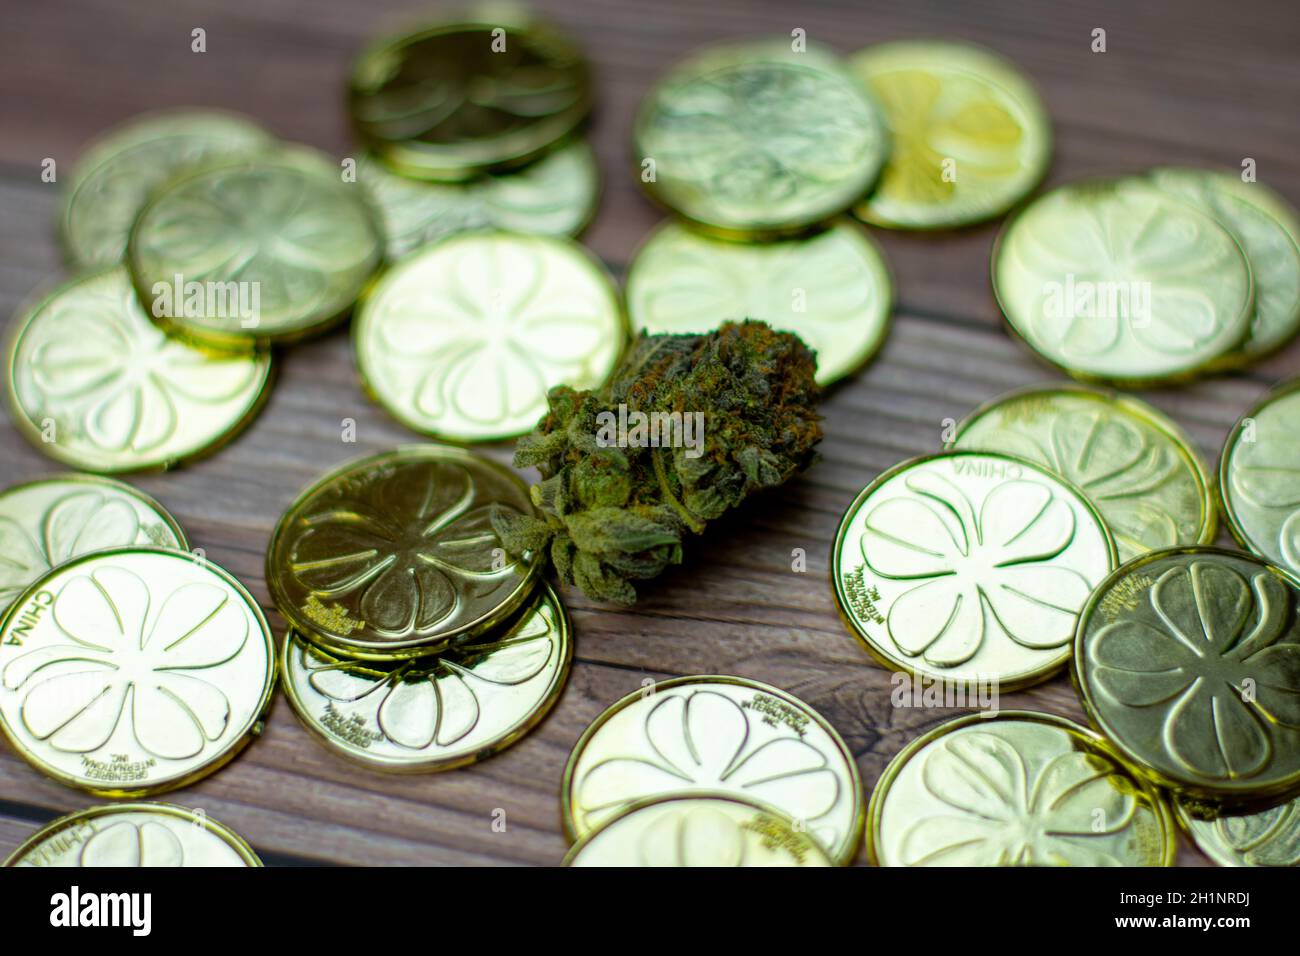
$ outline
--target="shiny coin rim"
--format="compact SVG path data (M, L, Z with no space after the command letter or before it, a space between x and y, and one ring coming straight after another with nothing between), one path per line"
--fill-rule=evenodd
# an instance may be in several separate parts
M1057 484L1073 495L1083 509L1093 517L1107 546L1112 572L1118 565L1118 555L1113 535L1092 501L1070 481L1031 461L1007 454L969 449L954 449L927 454L904 460L881 473L857 494L841 517L832 546L829 569L836 608L843 626L876 663L892 672L902 671L918 681L940 680L952 685L973 688L982 680L989 681L988 675L978 679L959 678L936 671L918 668L901 656L891 655L860 631L847 607L848 601L844 591L841 558L847 532L857 514L870 497L888 482L909 469L957 455L989 457L1025 467ZM997 675L997 685L1001 692L1011 692L1041 683L1068 667L1073 651L1072 642L1067 641L1059 651L1058 658L1033 669L1006 676Z
M868 858L872 866L882 866L879 855L884 808L890 790L907 763L932 743L954 731L970 726L1001 722L1025 722L1041 724L1064 731L1073 738L1080 738L1090 744L1093 750L1111 760L1119 771L1135 782L1147 799L1160 828L1164 846L1160 866L1172 867L1178 852L1177 825L1163 793L1139 775L1108 739L1092 730L1064 717L1052 713L1018 710L1001 710L991 717L977 713L969 713L945 721L931 728L905 745L888 763L875 784L870 797L866 838Z
M17 597L0 623L0 636L5 632L14 613L43 588L51 577L64 574L85 563L119 556L147 554L161 555L198 566L217 577L241 598L260 630L266 656L266 675L259 700L249 711L247 718L223 748L189 770L137 786L100 786L91 780L75 776L48 764L19 739L6 720L0 714L0 736L7 740L11 748L38 772L66 786L101 797L132 798L159 794L182 788L205 778L228 764L254 739L261 736L273 700L277 677L277 651L271 630L259 603L235 576L213 561L173 549L147 546L128 546L92 552L78 556L51 569Z
M1300 608L1300 579L1256 555L1212 546L1183 546L1149 552L1118 567L1096 587L1079 616L1070 661L1070 678L1090 726L1108 741L1112 750L1119 754L1131 773L1159 787L1228 808L1237 806L1251 801L1300 792L1300 769L1268 786L1209 787L1190 780L1179 780L1153 767L1119 735L1114 733L1097 708L1094 695L1081 667L1083 644L1088 637L1088 626L1102 602L1114 585L1145 565L1182 555L1221 556L1256 563L1261 570L1274 573L1293 591L1296 606Z
M824 716L810 705L789 692L769 684L743 677L722 675L690 675L654 682L652 694L678 687L702 684L720 684L736 686L773 696L787 703L792 701L826 733L842 759L853 804L852 819L840 847L825 850L836 865L848 865L857 855L861 845L866 813L861 777L852 752L840 735ZM570 842L576 842L587 834L579 832L573 808L574 778L579 761L591 742L608 721L629 707L647 699L646 689L638 689L627 694L605 708L585 729L574 745L567 759L561 780L560 799L563 833ZM693 796L697 791L687 791L674 796ZM780 816L789 817L784 811L778 811ZM742 798L739 802L754 802ZM621 809L614 817L623 815Z
M521 623L540 606L548 603L554 609L558 623L556 652L560 658L544 694L534 708L507 729L477 745L473 751L448 757L433 756L419 761L397 761L390 758L367 757L365 752L348 747L333 734L324 729L310 711L291 674L290 655L297 651L295 643L301 643L318 653L323 653L290 627L282 640L280 661L281 683L286 697L299 720L317 740L338 756L368 769L395 774L412 774L444 771L475 764L502 751L518 742L538 727L554 708L563 692L571 671L574 645L571 624L565 607L549 584L543 580L538 586L539 595L510 621L502 625L501 639L507 637L515 625ZM362 662L356 669L368 676L383 677L386 673Z
M450 634L431 639L411 639L395 642L346 642L322 636L286 598L280 578L287 573L273 564L282 537L298 517L298 513L306 502L339 478L393 459L408 458L445 461L449 459L495 471L501 478L518 486L522 500L531 500L528 488L518 474L494 460L457 446L426 443L404 445L342 462L312 481L299 492L281 514L270 534L265 555L264 578L271 601L292 630L328 655L352 660L390 663L437 654L450 646L472 640L506 621L534 595L541 573L540 555L529 554L516 560L523 566L519 584L515 591L494 610Z
M609 828L620 823L637 812L670 803L689 802L718 802L727 803L773 817L807 840L809 848L823 860L828 868L846 865L832 857L828 850L809 834L797 830L788 814L776 808L762 802L723 791L700 791L680 794L663 794L634 801L576 840L566 853L560 865L564 867L574 866L582 853Z
M39 848L41 844L63 831L84 821L100 817L134 813L146 813L175 818L213 834L235 852L247 867L262 868L264 864L249 843L228 827L203 813L198 813L188 808L174 804L149 802L128 802L126 803L102 804L64 815L50 822L31 835L0 864L6 868L18 866L26 856Z
M1212 827L1217 821L1217 817L1202 818L1196 815L1175 793L1169 801L1174 816L1180 828L1190 842L1216 866L1230 868L1284 869L1289 868L1248 862L1243 858L1244 853L1225 844L1214 834L1201 835L1203 827ZM1257 812L1266 812L1269 807L1256 811L1253 807L1245 812L1234 811L1226 816L1249 816ZM1285 805L1300 801L1299 797L1281 804ZM1292 867L1299 867L1300 863L1295 863Z
M945 444L945 450L974 450L972 446L960 446L962 434L984 416L997 411L1003 405L1034 396L1050 397L1059 394L1080 395L1117 408L1168 438L1193 473L1202 507L1202 516L1197 544L1211 544L1216 540L1218 531L1218 509L1211 475L1201 456L1188 437L1174 421L1157 408L1134 396L1103 387L1072 381L1060 383L1024 386L1001 394L981 404L957 422L953 439Z
M87 472L67 472L55 474L10 485L0 490L0 505L9 496L41 486L57 484L83 484L98 487L107 487L135 500L153 512L175 537L178 543L175 550L189 553L191 544L186 533L174 516L154 497L126 482L109 476Z

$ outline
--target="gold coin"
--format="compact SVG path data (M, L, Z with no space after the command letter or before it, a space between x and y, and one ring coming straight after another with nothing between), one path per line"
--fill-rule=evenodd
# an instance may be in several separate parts
M358 179L366 188L382 220L387 258L395 260L430 242L452 233L493 228L524 233L563 236L579 235L594 213L599 193L599 174L593 152L585 141L577 140L518 170L495 174L486 174L468 182L455 184L422 182L393 173L373 157L365 157L359 165Z
M1228 867L1300 867L1300 799L1291 800L1262 811L1237 814L1223 814L1206 820L1196 816L1183 801L1175 799L1172 804L1180 823L1200 850L1218 865Z
M1048 714L1008 711L990 719L974 713L946 722L912 742L888 764L871 797L867 846L873 862L881 866L1171 866L1177 850L1174 820L1158 791L1130 774L1103 739L1067 720Z
M1206 369L1243 342L1249 330L1254 300L1250 267L1235 239L1211 217L1143 180L1131 179L1083 182L1060 187L1035 200L1007 222L994 247L992 261L993 288L1010 327L1038 354L1078 378L1131 384L1154 384L1189 377Z
M1098 508L1114 537L1121 563L1148 551L1174 546L1211 543L1216 535L1217 511L1204 465L1181 429L1153 407L1134 398L1077 384L1027 388L1007 393L980 407L957 426L955 438L948 447L1005 452L1043 465L1077 486Z
M567 615L556 594L543 583L541 599L502 630L451 649L435 658L384 667L331 658L290 631L286 637L282 663L284 692L303 723L337 753L380 771L413 772L446 770L482 760L517 741L542 720L561 694L572 658L572 643Z
M539 569L536 554L512 559L501 546L489 520L493 505L533 513L527 488L515 473L483 457L443 445L406 446L345 464L308 487L285 512L273 532L267 553L266 580L272 599L289 624L315 644L342 656L358 659L392 660L429 655L490 630L519 608L531 592Z
M1248 412L1230 433L1220 459L1219 486L1222 503L1234 536L1250 551L1300 576L1300 438L1297 434L1297 424L1300 420L1300 378L1279 387Z
M209 452L228 441L258 412L265 397L271 370L270 353L210 355L167 336L151 322L139 305L125 267L74 278L15 317L8 355L8 390L16 424L37 448L58 461L93 472L120 472L171 467Z
M728 320L761 319L776 328L797 333L818 356L817 383L826 386L856 371L875 354L887 335L893 297L891 279L881 251L864 229L843 218L826 230L811 236L763 243L740 243L703 236L676 222L668 222L653 233L635 257L627 277L628 311L634 330L655 333L709 332Z
M724 794L769 805L796 821L842 865L852 861L860 842L864 814L861 783L851 751L827 721L798 698L768 685L737 677L695 676L664 681L630 694L611 706L584 732L567 761L560 798L566 832L579 839L624 809L650 797Z
M720 233L742 237L795 232L843 213L873 185L889 147L878 106L833 51L812 45L796 53L786 38L721 44L701 50L674 66L644 98L634 122L634 151L643 184L653 198L698 225Z
M181 168L217 157L250 154L270 148L273 140L270 134L244 116L212 110L185 110L142 115L112 130L89 146L70 174L60 218L61 236L69 262L79 271L100 269L120 262L125 254L130 227L152 191Z
M259 867L263 865L249 845L231 830L202 812L163 803L129 803L97 806L59 818L29 837L3 864L8 867Z
M638 801L582 838L565 857L564 865L579 867L829 867L834 865L824 850L785 815L775 809L722 794L709 796L670 796Z
M1011 63L987 49L963 43L935 41L904 41L873 45L850 58L851 67L881 105L893 145L876 189L853 209L858 216L875 225L907 229L947 228L966 225L999 216L1031 191L1045 174L1051 154L1051 128L1047 112L1029 80Z
M1300 246L1296 246L1300 230L1294 210L1278 195L1259 183L1244 183L1237 175L1192 169L1164 168L1151 171L1154 184L1188 201L1215 218L1235 238L1248 259L1255 285L1255 306L1247 338L1235 352L1225 357L1231 364L1258 359L1288 343L1300 328Z
M884 472L859 494L841 520L831 559L836 599L845 623L873 657L887 667L930 679L1007 691L1042 681L1068 662L1077 617L1092 590L1116 565L1115 545L1101 517L1081 491L1038 464L997 453L959 450L913 459Z
M275 654L269 629L258 605L238 581L213 563L169 549L133 547L102 551L78 557L48 572L15 601L0 631L0 728L20 755L43 773L65 784L105 796L128 797L161 792L189 784L226 764L260 729L275 679Z
M1243 553L1200 547L1153 552L1124 565L1097 588L1080 617L1075 645L1074 678L1090 720L1142 774L1184 796L1226 804L1293 794L1300 789L1300 694L1295 693L1300 666L1300 624L1296 617L1300 585L1282 571Z
M362 53L353 68L349 86L349 107L354 127L364 143L402 175L420 179L458 181L490 169L523 165L571 134L584 121L591 108L591 73L579 50L559 31L526 13L499 6L456 22L444 22L374 43Z
M12 486L0 492L0 589L0 618L16 597L51 568L81 554L117 547L141 544L184 550L189 547L185 534L172 516L155 500L127 484L107 478L84 475L65 475Z
M399 421L418 432L456 442L492 441L518 436L533 427L546 410L546 390L561 383L580 389L599 387L616 365L626 341L626 323L616 286L602 265L580 245L567 239L493 232L452 235L407 257L385 274L363 300L354 325L356 361L368 391Z
M183 174L162 186L143 209L132 230L127 257L140 299L154 318L174 332L208 347L235 349L298 340L321 331L345 316L383 255L382 231L361 187L343 181L341 170L323 155L300 147L285 147L256 158L216 163Z

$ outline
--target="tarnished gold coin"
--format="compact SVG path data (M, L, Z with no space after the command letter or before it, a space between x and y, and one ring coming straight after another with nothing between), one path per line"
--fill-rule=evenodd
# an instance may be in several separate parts
M873 862L881 866L1172 866L1176 852L1176 827L1159 791L1130 774L1103 739L1070 721L1048 714L1008 711L991 718L970 714L945 723L908 744L887 766L871 797L867 846Z
M928 678L973 686L987 684L1004 691L1039 682L1059 670L1068 661L1077 617L1092 590L1116 567L1116 548L1101 516L1079 490L1058 475L1030 461L992 452L956 450L910 460L883 473L861 492L842 517L831 557L836 600L846 624L867 650L885 666Z
M298 340L327 328L345 315L383 256L382 230L362 188L342 180L342 170L322 154L300 147L283 147L255 158L217 163L183 174L163 185L143 209L132 230L127 257L138 294L150 315L170 330L206 346L230 349Z
M881 105L893 144L876 189L853 209L858 216L875 225L907 229L947 228L970 224L1000 215L1031 191L1046 173L1051 153L1051 126L1046 110L1029 80L1010 62L987 49L965 43L927 40L891 42L871 46L850 58L851 67Z
M566 867L829 867L835 865L823 848L780 811L732 795L665 796L636 802L582 838L564 858Z
M1074 484L1096 505L1115 539L1120 563L1148 551L1180 545L1208 544L1216 538L1217 510L1204 465L1183 432L1159 411L1138 399L1102 390L1069 384L1028 388L1005 394L980 407L958 425L950 447L1003 452L1039 463Z
M110 548L142 544L185 550L190 546L180 525L156 500L124 483L106 478L83 475L63 475L12 486L0 492L0 610L0 617L18 595L53 567L82 554Z
M396 260L427 243L452 233L492 228L523 233L570 236L580 233L595 211L601 182L593 151L585 141L577 140L518 170L481 176L463 183L422 182L396 174L371 157L365 157L359 165L358 179L366 188L382 220L387 258Z
M1078 378L1133 384L1158 383L1187 378L1212 366L1246 339L1255 303L1250 268L1236 240L1215 219L1146 181L1133 178L1070 184L1046 193L1007 221L991 256L994 292L1010 326L1038 354Z
M104 268L120 262L124 256L131 226L152 191L182 167L219 157L252 154L272 147L272 136L246 117L214 110L185 110L143 115L113 129L90 145L71 171L59 224L68 261L79 271Z
M76 558L48 572L15 600L0 632L0 727L16 751L37 769L60 782L105 796L126 797L157 793L189 784L227 763L260 729L275 679L275 654L269 629L257 603L231 575L206 559L168 549L135 547L101 551Z
M477 232L448 237L400 261L375 284L360 306L353 326L357 366L369 392L400 422L421 433L455 441L490 441L513 437L528 431L546 411L546 391L561 383L580 389L600 386L616 365L626 341L626 323L616 286L602 265L580 245L568 239L494 232Z
M203 813L178 806L159 803L128 803L97 806L56 819L29 838L5 862L4 866L25 867L261 867L261 861L245 841L227 827Z
M8 391L18 429L47 455L72 466L100 473L167 468L208 453L233 437L261 409L271 372L271 356L266 352L214 355L200 351L164 334L142 311L124 266L72 279L14 318L7 360Z
M1184 796L1228 804L1300 793L1300 623L1297 619L1300 585L1291 577L1251 555L1202 547L1157 551L1125 564L1096 589L1079 619L1073 669L1075 680L1090 720L1142 774Z
M1270 393L1241 419L1228 437L1220 459L1219 486L1222 503L1234 536L1250 551L1300 576L1300 403L1300 379L1296 379Z
M701 50L674 66L644 98L634 123L634 151L643 184L651 196L679 214L712 231L744 237L789 233L823 222L848 209L874 182L890 146L879 111L869 94L832 51L812 45L795 52L788 38L720 44Z
M342 465L307 488L285 512L273 532L267 553L266 580L272 599L290 625L315 644L350 659L389 660L426 656L483 633L507 619L530 595L539 569L536 554L514 559L503 550L489 520L493 504L531 513L533 507L526 486L515 473L485 458L445 445L407 446Z
M285 693L303 723L337 753L375 769L400 772L443 771L482 760L517 741L543 719L558 698L566 681L573 651L568 618L557 595L543 583L541 598L499 631L448 650L434 658L385 666L336 659L323 653L291 631L286 637L282 665Z
M1254 311L1248 336L1238 349L1224 358L1231 365L1260 358L1289 342L1300 328L1300 232L1295 212L1280 196L1259 183L1245 183L1235 174L1192 169L1160 168L1149 174L1156 185L1190 202L1213 217L1232 234L1244 252L1251 268L1255 291Z
M762 243L741 243L708 237L672 221L663 225L645 242L630 267L627 280L628 311L634 330L655 333L709 332L728 320L760 319L778 329L796 332L818 355L817 383L827 385L853 373L875 354L887 335L893 297L890 275L881 251L865 230L844 218L813 236Z
M485 8L460 20L440 23L373 43L355 62L349 84L349 108L355 130L368 147L402 175L421 179L458 181L490 169L523 165L571 134L585 119L591 108L591 76L581 52L559 31L523 11L499 5L490 11Z
M569 758L562 785L561 804L566 831L577 840L638 801L657 797L725 794L771 806L795 821L840 864L851 862L859 847L864 813L861 783L851 751L827 721L805 703L775 687L737 677L699 676L667 680L628 695L608 708L582 735Z
M1216 864L1228 867L1300 867L1300 797L1259 812L1235 814L1227 813L1208 819L1199 818L1181 801L1174 799L1173 804L1177 817L1198 848Z

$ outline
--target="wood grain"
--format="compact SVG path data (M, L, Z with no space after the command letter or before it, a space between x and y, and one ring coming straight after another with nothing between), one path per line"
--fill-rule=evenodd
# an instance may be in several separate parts
M942 424L1006 389L1056 377L1004 333L988 288L988 257L995 225L937 237L877 232L897 281L898 303L891 340L872 366L829 396L822 459L804 478L737 517L627 613L593 605L576 592L565 593L579 644L567 691L549 719L524 741L476 767L432 776L390 777L343 764L311 739L282 700L275 704L264 735L227 769L168 798L203 810L245 835L273 863L554 864L565 851L558 810L559 776L572 742L606 705L651 677L713 672L748 676L785 687L822 711L850 743L868 788L900 746L952 713L892 708L888 673L872 665L838 621L827 577L828 551L840 514L863 484L898 460L936 449ZM553 0L538 4L585 44L599 71L600 107L591 132L606 178L601 212L584 239L619 274L660 215L637 191L627 149L631 111L654 77L691 47L717 38L801 29L843 50L904 36L954 36L984 43L1012 57L1038 82L1057 127L1052 181L1168 163L1238 167L1243 157L1256 159L1261 180L1300 200L1300 142L1294 120L1300 96L1300 26L1291 3L1093 3L1089 8L1019 2L738 2ZM78 0L10 8L0 42L0 310L8 315L34 290L62 275L53 229L58 187L39 182L40 161L51 156L66 170L89 138L138 111L176 105L217 105L251 113L283 136L346 155L349 147L341 104L346 65L365 39L426 6L389 0L265 0L261 2L121 4ZM211 559L231 570L267 604L261 563L269 531L298 488L335 463L414 438L360 394L346 332L283 353L279 380L263 414L229 448L180 472L139 477L135 482L170 508ZM1274 381L1300 373L1300 348L1292 348L1250 371L1145 396L1180 422L1211 462L1235 419ZM7 751L0 752L0 855L43 821L93 802L40 776ZM0 426L0 482L6 484L58 471L6 423ZM1067 679L1003 698L1002 704L1081 716ZM190 52L190 30L207 30L208 53ZM1088 49L1094 27L1107 30L1108 53ZM807 550L807 573L791 572L793 548ZM356 444L340 440L345 417L357 422ZM491 827L497 809L507 812L505 833ZM1181 862L1205 862L1186 847ZM487 451L508 462L508 446ZM284 622L268 607L277 634Z

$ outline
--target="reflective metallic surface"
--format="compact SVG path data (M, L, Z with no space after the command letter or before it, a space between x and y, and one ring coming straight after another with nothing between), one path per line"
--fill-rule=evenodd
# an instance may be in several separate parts
M1238 814L1226 813L1206 819L1199 818L1182 801L1174 800L1174 809L1180 823L1200 850L1220 866L1243 867L1300 867L1300 799L1294 799L1262 811Z

